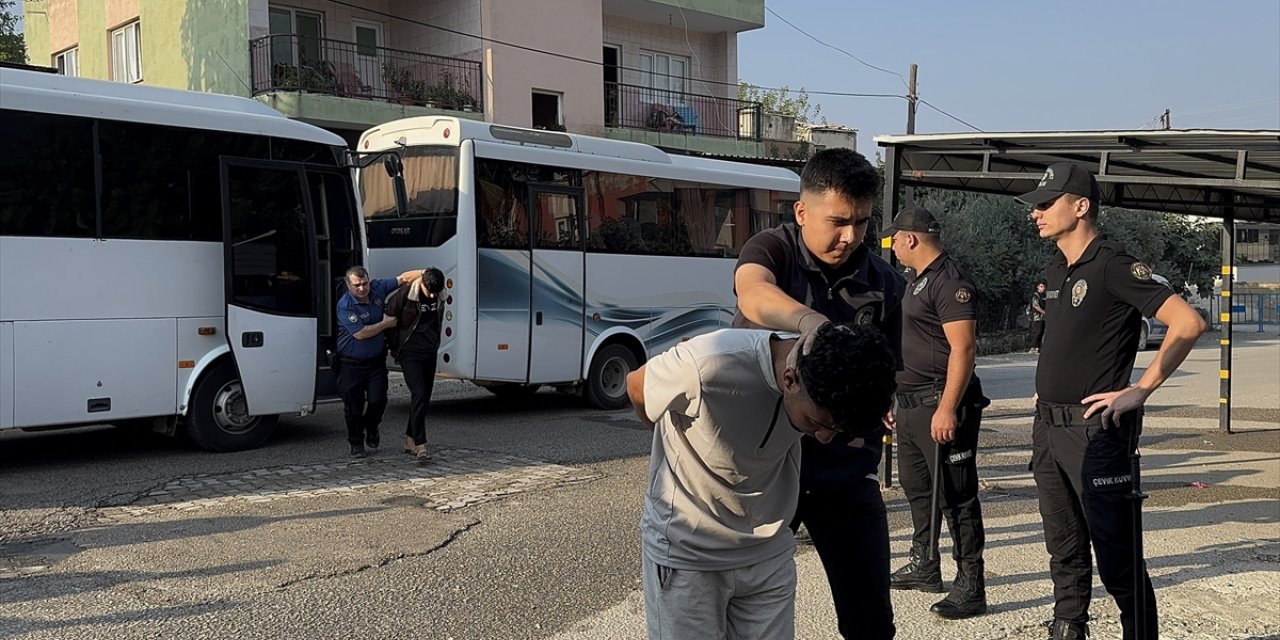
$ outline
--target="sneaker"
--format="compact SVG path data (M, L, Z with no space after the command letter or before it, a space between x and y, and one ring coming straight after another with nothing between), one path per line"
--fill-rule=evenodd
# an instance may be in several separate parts
M814 545L813 541L805 525L801 524L795 532L795 543L798 545Z
M350 456L353 458L366 458L366 453L363 446L360 444L352 444L350 447Z
M376 431L371 431L366 434L365 445L370 449L374 450L378 449L380 442L380 436L379 432L375 430Z

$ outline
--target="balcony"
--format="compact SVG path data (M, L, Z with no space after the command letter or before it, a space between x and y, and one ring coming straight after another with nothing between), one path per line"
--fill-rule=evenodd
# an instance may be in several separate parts
M607 82L605 86L605 127L665 133L686 134L757 142L761 140L762 104L756 102L632 85Z
M252 91L254 96L279 92L303 92L349 98L468 112L483 112L481 73L481 63L473 61L357 44L352 42L290 34L265 36L250 41Z

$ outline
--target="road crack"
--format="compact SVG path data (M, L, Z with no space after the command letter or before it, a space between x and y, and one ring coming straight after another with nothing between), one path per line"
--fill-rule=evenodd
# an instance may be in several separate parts
M301 583L312 581L346 577L356 575L372 569L381 568L393 563L409 559L425 557L444 549L456 541L464 534L481 524L480 520L475 520L452 530L451 534L438 544L419 552L397 554L386 557L375 563L367 564L357 567L321 573L316 573L303 576L277 584L274 588L275 591L283 591Z

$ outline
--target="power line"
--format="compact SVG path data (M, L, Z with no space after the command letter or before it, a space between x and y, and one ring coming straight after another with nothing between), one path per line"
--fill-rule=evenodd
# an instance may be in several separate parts
M766 4L765 8L771 14L797 31L823 46L842 53L869 68L883 72L892 75L897 76L905 87L907 87L906 79L899 73L868 63L846 50L828 43L814 36L785 18L772 9Z
M910 93L910 87L901 74L868 63L846 50L832 45L813 35L791 22L766 5L767 11L797 31L821 45L839 52L867 67L898 77ZM958 117L953 115L918 97L918 85L915 99L937 112L978 132L983 131L979 128ZM821 92L811 91L810 94L818 94ZM910 100L909 96L904 96L904 99Z
M327 0L331 3L396 20L402 21L460 36L476 39L480 41L510 47L516 49L555 57L590 65L604 67L603 62L504 41L484 36L467 33L444 27L358 5L342 0ZM820 95L838 97L877 98L888 98L907 99L905 95L896 94L806 90L811 95ZM700 82L724 86L738 87L739 83L714 80L698 80ZM618 69L658 75L670 75L668 74L659 74L643 69L614 65ZM767 91L781 92L783 88L751 85Z

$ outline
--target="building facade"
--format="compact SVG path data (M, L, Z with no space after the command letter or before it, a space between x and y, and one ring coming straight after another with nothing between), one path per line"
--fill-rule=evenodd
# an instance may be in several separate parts
M772 133L759 103L737 100L737 34L764 26L764 0L401 0L25 0L27 42L31 63L57 67L67 74L253 97L292 117L334 130L351 141L368 127L400 117L441 113L513 125L574 132L652 144L676 152L771 161L802 160L805 146L795 140L794 131Z

